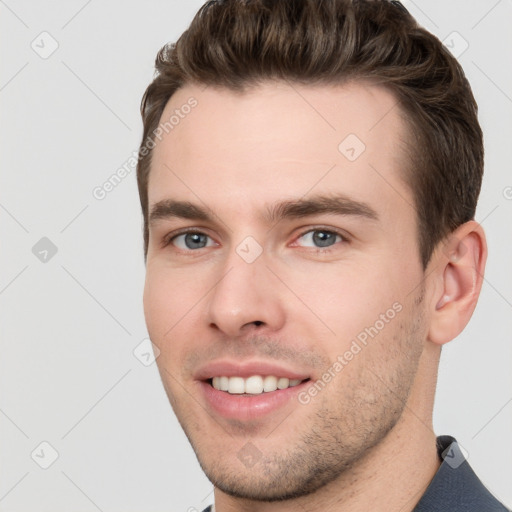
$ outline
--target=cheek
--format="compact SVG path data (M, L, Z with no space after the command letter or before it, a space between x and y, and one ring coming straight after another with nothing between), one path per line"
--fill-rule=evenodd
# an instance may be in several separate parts
M169 272L158 270L154 266L147 269L143 298L145 319L148 332L151 340L160 352L156 362L164 386L174 409L176 405L176 397L180 392L180 386L175 387L176 382L182 380L183 343L179 343L187 333L188 319L192 312L188 296L189 289L171 277Z
M152 341L162 350L168 345L168 341L176 336L182 326L186 324L190 325L190 317L194 315L194 306L199 300L200 288L181 273L174 270L148 267L146 272L146 276L143 299L146 324Z
M321 328L322 324L328 331L335 342L337 350L367 328L371 326L397 302L401 304L404 299L404 285L393 269L384 265L379 268L374 264L343 264L338 265L317 265L313 272L292 273L286 280L293 283L293 290L298 299L291 302L296 313L309 318L309 323L313 322ZM394 316L393 310L390 316Z

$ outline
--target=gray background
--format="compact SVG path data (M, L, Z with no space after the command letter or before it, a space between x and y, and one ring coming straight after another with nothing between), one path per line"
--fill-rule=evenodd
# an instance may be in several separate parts
M154 56L163 43L178 38L202 3L198 1L156 1L122 2L118 0L28 1L0 0L1 189L0 207L1 247L0 307L2 312L0 374L0 429L1 435L0 512L87 511L200 510L212 501L212 487L202 473L168 403L155 364L148 365L142 304L144 272L139 204L134 170L101 201L92 192L131 158L141 139L140 98L153 73ZM486 139L486 172L477 217L487 231L490 253L485 282L476 312L463 335L443 348L434 418L435 433L455 435L468 454L470 463L488 488L507 505L512 507L512 337L512 245L510 231L512 216L511 136L512 132L511 0L405 1L420 23L450 44L466 71L480 107L480 117Z

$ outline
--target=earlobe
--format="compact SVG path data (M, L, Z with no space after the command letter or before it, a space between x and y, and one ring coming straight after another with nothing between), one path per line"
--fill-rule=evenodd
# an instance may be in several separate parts
M476 221L470 221L458 227L447 239L441 242L435 253L436 277L439 283L433 302L429 332L429 341L441 345L453 339L462 331L469 321L475 308L481 289L487 254L487 248L484 231Z

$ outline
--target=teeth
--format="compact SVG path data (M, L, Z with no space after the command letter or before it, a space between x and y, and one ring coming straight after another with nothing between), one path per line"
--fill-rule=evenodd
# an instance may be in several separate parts
M265 392L269 392L277 390L277 378L274 376L267 376L264 378L263 385L263 389Z
M229 378L224 376L223 377L219 377L219 389L223 391L228 391L229 385Z
M228 392L234 394L241 394L245 393L245 382L243 378L241 377L230 377L229 380L228 388Z
M216 390L226 391L231 394L247 394L256 395L265 392L270 392L296 386L302 382L300 379L289 379L283 377L279 378L275 376L267 376L263 377L259 375L255 375L246 379L236 376L232 377L220 376L213 377L212 381L212 385Z
M287 378L279 378L277 382L277 388L280 389L285 389L289 387L289 379Z
M263 391L263 378L260 376L252 376L245 380L245 393L252 394L261 394Z

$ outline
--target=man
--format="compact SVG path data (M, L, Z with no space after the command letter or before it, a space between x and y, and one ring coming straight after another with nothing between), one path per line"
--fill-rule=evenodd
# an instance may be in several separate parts
M433 433L432 414L440 348L463 330L474 310L480 292L487 253L484 232L474 217L483 171L483 145L475 101L461 67L436 38L421 28L398 2L363 0L223 0L205 4L176 44L163 47L156 60L157 73L142 102L144 131L137 174L143 214L147 274L144 296L145 317L151 339L160 352L157 363L169 400L206 474L215 487L215 512L240 511L344 510L357 511L507 510L485 488L468 464L454 438Z

